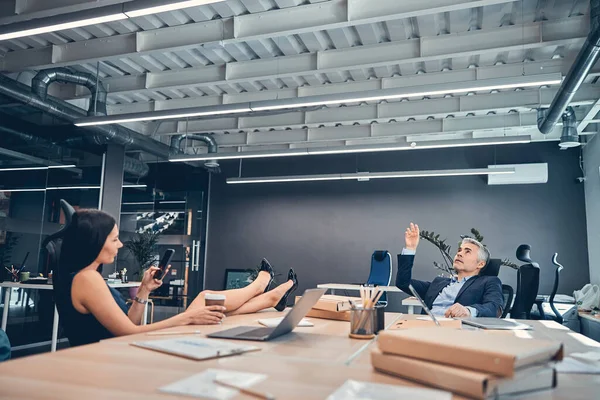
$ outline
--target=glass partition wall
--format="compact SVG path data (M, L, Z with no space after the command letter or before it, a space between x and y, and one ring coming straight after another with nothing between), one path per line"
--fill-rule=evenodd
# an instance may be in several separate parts
M57 146L41 146L3 133L0 137L0 279L2 286L1 306L2 326L9 336L14 356L24 355L31 351L39 351L40 344L49 349L54 315L54 306L49 278L51 271L47 252L41 246L44 239L59 229L64 222L64 215L60 208L60 199L64 199L77 208L98 208L102 156L87 151ZM24 281L29 283L18 287L9 287L11 281Z
M150 164L149 174L137 182L147 184L145 189L123 191L120 220L120 236L125 246L120 252L116 264L116 269L120 271L126 269L129 280L139 281L144 270L153 264L157 264L167 249L173 249L175 253L170 263L171 268L164 280L162 286L151 294L153 305L149 320L158 321L169 317L185 309L190 300L202 290L204 275L204 251L205 223L204 214L208 174L204 169L184 164L158 162Z

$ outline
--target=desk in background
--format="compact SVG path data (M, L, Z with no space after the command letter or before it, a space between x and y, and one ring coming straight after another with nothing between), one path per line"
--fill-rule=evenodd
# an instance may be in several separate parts
M594 316L589 313L579 312L580 323L581 333L586 336L597 341L600 341L600 315Z
M10 301L12 289L16 288L21 289L48 290L52 290L53 286L50 284L24 284L16 282L0 282L0 288L4 289L4 306L2 316L1 328L6 331L8 319L8 314L10 306ZM54 312L51 345L51 351L55 353L58 339L58 332L59 316L56 307L54 307ZM117 283L109 283L109 286L116 289L123 288L139 287L142 282L131 282L123 283L119 282ZM144 314L146 317L147 311L146 309ZM144 325L146 319L144 317Z

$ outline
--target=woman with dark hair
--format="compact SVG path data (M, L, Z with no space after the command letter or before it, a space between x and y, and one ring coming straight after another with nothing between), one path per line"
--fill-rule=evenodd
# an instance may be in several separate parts
M288 296L297 288L297 277L291 268L288 274L289 280L272 290L268 290L274 275L270 265L264 261L258 276L254 282L244 288L222 292L204 291L197 297L185 311L168 319L148 325L140 325L149 293L162 285L162 281L155 279L154 275L158 268L152 267L145 271L139 290L131 307L127 308L123 297L114 289L108 286L99 271L103 265L112 263L122 245L115 219L108 214L97 210L79 210L74 215L70 225L63 236L59 266L54 278L54 294L57 307L70 344L74 346L96 342L108 338L162 329L175 326L216 324L220 323L226 312L233 314L252 313L272 306L281 311L284 309ZM226 295L225 306L204 306L204 296L208 293L220 293Z

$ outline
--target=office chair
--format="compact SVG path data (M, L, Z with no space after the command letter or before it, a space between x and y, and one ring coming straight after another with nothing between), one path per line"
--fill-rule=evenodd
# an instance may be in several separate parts
M60 202L60 206L64 213L65 217L65 225L56 232L48 236L42 243L42 248L46 249L48 253L49 264L48 265L48 271L56 271L57 269L62 241L62 237L69 226L71 224L72 218L76 211L71 205L61 198Z
M544 310L542 305L545 300L545 296L537 296L535 302L537 308L537 312L533 311L531 314L532 319L549 320L553 320L561 324L563 323L563 316L559 313L554 304L554 299L556 294L558 290L560 274L564 267L559 263L558 264L557 259L558 253L555 253L552 258L552 263L557 267L555 271L555 278L553 288L551 293L548 298L548 302L552 311L554 315L549 314L545 314Z
M501 259L497 259L489 258L488 262L484 268L482 268L479 274L481 276L498 276L499 272L499 270L502 264L502 260Z
M502 291L504 299L504 304L503 311L500 317L501 318L506 318L507 315L510 311L513 298L514 294L514 290L513 289L510 285L502 284Z
M510 313L512 318L519 319L531 319L531 310L536 299L539 287L539 282L540 268L538 263L533 262L530 256L530 246L526 244L522 244L517 248L516 255L517 259L526 263L520 267L517 273L517 287L514 304Z
M386 250L377 250L373 252L371 259L371 267L369 276L366 285L390 286L392 275L392 261L391 254ZM387 306L387 293L383 293L378 303Z

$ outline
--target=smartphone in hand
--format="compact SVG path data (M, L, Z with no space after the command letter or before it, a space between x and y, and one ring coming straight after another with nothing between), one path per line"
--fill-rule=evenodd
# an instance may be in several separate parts
M167 249L164 254L158 265L159 270L155 272L154 277L155 279L162 280L166 274L166 271L169 264L176 250L172 249Z

